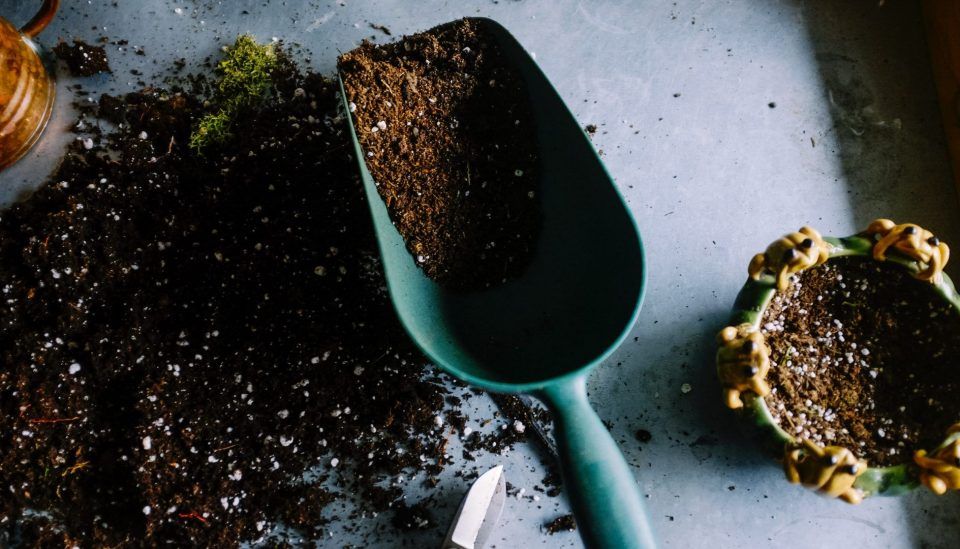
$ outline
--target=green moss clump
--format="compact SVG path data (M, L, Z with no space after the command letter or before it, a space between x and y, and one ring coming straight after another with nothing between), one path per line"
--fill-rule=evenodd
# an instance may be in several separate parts
M249 35L240 35L216 68L221 78L217 85L222 107L227 111L250 106L265 95L272 86L272 73L277 64L277 57L275 49L272 44L259 44Z
M200 121L190 136L189 146L197 152L202 152L208 145L224 143L230 135L231 116L225 111L221 109L217 112L205 115Z
M239 112L255 105L265 97L273 87L272 74L278 63L276 49L270 44L259 44L251 35L240 35L232 46L228 47L224 58L219 62L216 70L218 77L213 103L218 107L217 111L203 117L191 135L189 146L200 154L209 146L223 143L229 138L235 118Z

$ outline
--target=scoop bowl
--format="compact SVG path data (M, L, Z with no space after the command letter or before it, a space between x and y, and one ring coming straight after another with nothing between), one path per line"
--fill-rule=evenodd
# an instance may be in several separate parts
M377 236L390 296L404 327L423 352L442 369L468 383L497 392L531 393L543 400L553 412L564 480L584 542L591 547L654 547L654 542L635 479L618 448L587 400L585 377L589 371L610 355L629 333L639 313L645 286L644 252L636 224L584 131L535 62L505 28L490 19L472 18L489 31L526 83L537 131L540 160L542 226L533 258L522 276L493 288L468 293L447 291L422 274L392 222L364 161L364 154L349 115L351 136ZM341 79L345 113L348 100Z

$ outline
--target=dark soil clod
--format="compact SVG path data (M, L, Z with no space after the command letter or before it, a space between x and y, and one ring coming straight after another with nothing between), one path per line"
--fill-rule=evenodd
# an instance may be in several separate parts
M569 514L558 517L544 525L544 528L548 534L553 535L560 532L571 532L575 531L577 527L574 515Z
M61 42L52 49L57 57L64 61L73 76L78 77L86 77L101 73L111 73L105 49L101 46L93 46L81 40L73 40L73 46L69 45L65 42Z
M635 436L638 441L642 443L646 443L652 440L652 435L649 430L643 429L639 429L635 432Z

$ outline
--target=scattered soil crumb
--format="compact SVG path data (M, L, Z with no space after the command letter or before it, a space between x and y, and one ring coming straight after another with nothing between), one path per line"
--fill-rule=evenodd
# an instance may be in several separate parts
M402 531L422 530L431 528L434 524L428 509L428 505L424 502L421 502L411 506L400 503L394 513L392 521L393 526Z
M392 34L390 30L387 26L379 24L370 23L370 27L374 29L374 30L378 30L382 32L387 36L391 36Z
M62 41L52 49L56 56L66 63L71 74L76 77L86 77L101 73L111 73L105 49L101 46L93 46L81 40L73 40L72 46Z
M464 450L468 453L478 450L486 450L490 452L497 452L506 449L512 449L515 443L528 440L532 437L536 438L541 447L546 453L544 457L551 457L554 459L545 459L544 464L549 467L556 458L556 449L549 431L552 427L552 417L548 410L537 404L526 406L521 399L513 395L491 394L491 398L497 405L499 412L505 421L499 424L499 428L488 434L476 433L464 439Z
M638 429L635 433L636 439L642 443L646 443L652 440L652 435L649 430L643 429Z
M574 515L569 514L558 517L544 525L546 532L551 535L561 532L571 532L575 531L577 527Z

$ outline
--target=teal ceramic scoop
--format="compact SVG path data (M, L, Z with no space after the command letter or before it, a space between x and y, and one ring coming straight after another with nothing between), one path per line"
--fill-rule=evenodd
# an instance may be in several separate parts
M543 223L535 255L522 277L494 288L473 293L450 293L433 282L418 268L390 219L365 162L351 119L350 130L380 248L389 292L402 324L426 355L444 370L469 383L492 391L533 394L545 402L553 413L564 484L586 546L614 548L654 547L653 537L636 481L621 452L588 402L585 380L589 371L604 360L625 339L639 312L645 284L644 255L637 227L588 138L549 81L520 44L501 25L489 19L473 19L490 30L509 60L519 71L529 90L537 129L541 162L540 192Z

